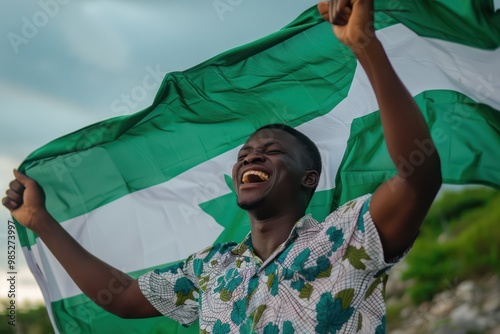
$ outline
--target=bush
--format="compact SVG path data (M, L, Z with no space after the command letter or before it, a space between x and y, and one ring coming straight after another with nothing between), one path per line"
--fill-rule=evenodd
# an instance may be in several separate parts
M415 303L431 300L434 295L465 279L476 278L488 272L500 273L500 191L481 188L479 189L470 189L459 193L443 195L440 200L435 203L422 227L420 235L406 260L408 268L402 275L402 279L412 279L416 283L407 291ZM440 244L437 239L441 233L446 233L448 238Z

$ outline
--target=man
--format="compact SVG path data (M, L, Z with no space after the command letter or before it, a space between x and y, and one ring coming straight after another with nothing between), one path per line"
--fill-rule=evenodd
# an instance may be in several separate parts
M440 162L425 122L415 102L398 78L373 30L373 1L346 0L319 4L318 8L323 17L332 23L335 36L351 49L366 72L376 95L389 152L398 170L398 174L379 187L373 195L366 195L350 202L330 215L322 224L304 213L319 179L321 164L316 148L307 137L288 127L273 125L259 129L249 138L239 153L233 172L233 181L239 205L249 213L252 231L240 244L228 243L214 246L193 255L179 265L145 274L136 280L129 277L123 281L124 289L117 289L111 301L101 307L122 317L151 317L163 314L187 325L200 318L200 331L210 333L314 333L364 333L385 332L385 316L382 276L409 248L441 184ZM93 299L115 278L118 271L87 252L55 221L45 209L43 193L35 181L16 171L15 178L2 202L19 222L39 236L83 292ZM409 173L397 161L408 161L411 154L420 149L417 143L430 143L430 153Z

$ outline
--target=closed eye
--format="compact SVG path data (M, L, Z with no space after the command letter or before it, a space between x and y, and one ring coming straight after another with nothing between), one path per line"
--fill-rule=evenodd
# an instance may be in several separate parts
M279 150L270 150L265 153L270 154L280 154L284 152L280 150Z

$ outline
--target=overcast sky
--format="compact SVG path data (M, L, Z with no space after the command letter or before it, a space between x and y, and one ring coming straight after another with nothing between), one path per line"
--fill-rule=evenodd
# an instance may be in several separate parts
M264 36L281 28L315 3L315 0L195 0L131 1L18 0L0 2L0 138L0 187L2 195L12 177L11 170L19 165L28 154L53 139L100 120L141 110L151 103L164 73L186 69L222 52ZM40 299L41 296L18 248L18 301L29 299ZM8 212L2 205L0 212L0 242L5 246ZM6 251L0 250L0 272L6 272ZM0 298L6 298L7 290L4 275L0 279ZM143 79L149 75L146 85Z

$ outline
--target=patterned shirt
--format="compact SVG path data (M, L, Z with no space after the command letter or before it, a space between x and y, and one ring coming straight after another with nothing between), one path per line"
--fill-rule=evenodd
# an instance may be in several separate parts
M394 263L385 263L381 241L368 209L370 195L365 195L346 204L331 214L320 224L308 214L296 223L287 240L264 262L253 253L250 233L240 244L232 243L217 244L191 256L179 264L144 274L139 279L140 289L153 306L163 314L187 326L200 319L200 333L262 333L266 334L317 333L385 333L385 311L384 292L387 273Z

